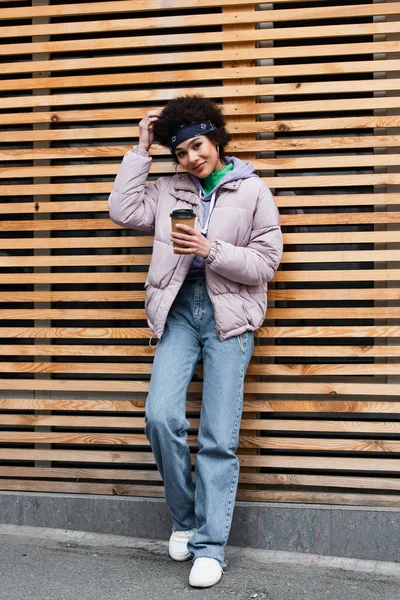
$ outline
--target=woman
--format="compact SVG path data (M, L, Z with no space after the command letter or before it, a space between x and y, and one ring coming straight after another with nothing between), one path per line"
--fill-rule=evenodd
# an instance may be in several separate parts
M195 558L188 583L195 587L210 587L220 580L224 563L224 551L229 534L238 479L239 462L236 456L243 399L244 378L254 346L253 335L265 318L267 282L273 278L283 252L278 210L269 189L254 172L252 165L224 154L229 138L221 111L215 103L199 96L177 98L169 102L163 111L149 111L139 124L140 135L138 145L125 155L109 200L111 219L120 226L155 232L152 258L146 283L146 311L150 328L158 339L146 408L146 433L162 477L173 524L169 547L170 556L177 561ZM194 482L192 479L190 453L186 441L189 424L185 413L187 389L200 357L203 361L203 394ZM159 178L154 184L145 183L152 163L149 152L153 139L169 149L177 166L183 168L184 173ZM176 209L193 209L196 215L196 226L178 225L179 233L171 233L170 213ZM174 253L173 243L180 246Z

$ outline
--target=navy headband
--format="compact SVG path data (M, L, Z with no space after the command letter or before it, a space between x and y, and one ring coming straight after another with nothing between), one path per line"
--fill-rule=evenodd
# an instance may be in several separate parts
M206 121L190 123L190 124L182 124L171 138L170 143L170 149L173 154L176 147L182 142L190 138L209 133L212 131L216 130L216 127L211 121L207 120Z

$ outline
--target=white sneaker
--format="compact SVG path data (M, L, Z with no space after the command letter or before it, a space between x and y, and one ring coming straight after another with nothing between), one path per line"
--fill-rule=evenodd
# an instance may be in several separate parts
M189 578L189 584L193 587L205 588L210 587L218 583L221 578L223 572L220 565L216 559L205 557L202 557L195 559L194 564L191 570Z
M188 541L197 530L198 529L192 529L185 531L176 531L172 533L169 542L169 554L172 559L176 561L184 561L188 560L193 555L188 551L187 546Z

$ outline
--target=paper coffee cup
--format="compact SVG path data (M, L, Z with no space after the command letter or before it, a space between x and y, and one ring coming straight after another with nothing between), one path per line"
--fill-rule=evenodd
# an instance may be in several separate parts
M195 212L191 209L177 209L170 213L172 229L173 232L178 233L183 233L183 231L176 228L177 224L184 224L194 229L195 225L195 220L196 216ZM173 241L173 248L181 248L182 246Z

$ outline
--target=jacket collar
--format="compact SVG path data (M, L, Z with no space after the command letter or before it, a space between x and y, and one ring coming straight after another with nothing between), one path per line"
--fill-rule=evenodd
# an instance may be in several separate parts
M181 190L184 191L189 191L195 193L198 198L198 190L195 184L189 175L182 174L184 175L179 175L175 177L174 185L174 189L177 191ZM230 181L221 185L221 188L230 189L232 190L237 189L241 181L242 180L233 180L235 181Z

